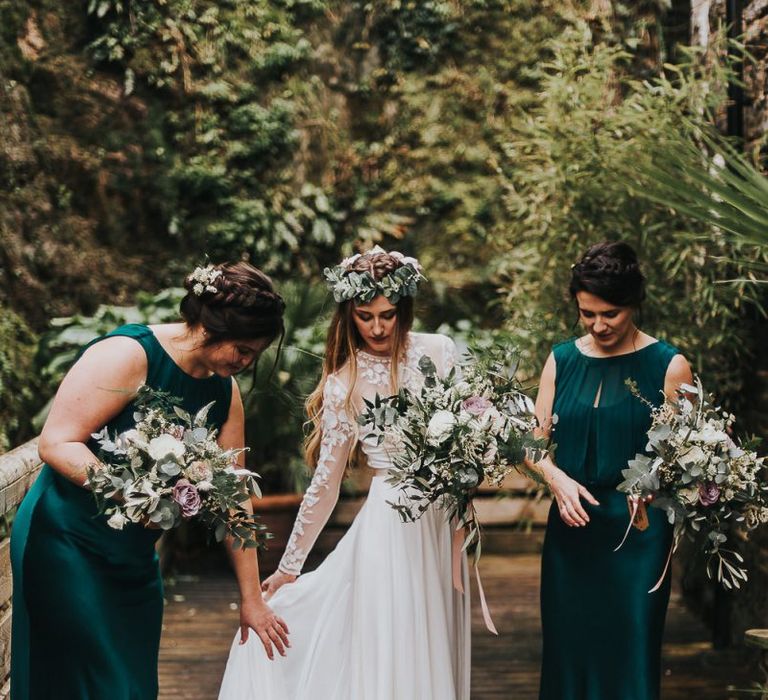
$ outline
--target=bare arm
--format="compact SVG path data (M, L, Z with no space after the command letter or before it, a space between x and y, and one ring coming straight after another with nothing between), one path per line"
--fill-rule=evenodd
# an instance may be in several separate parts
M574 480L559 468L549 455L536 463L526 460L526 467L540 473L556 500L562 520L569 526L585 526L589 521L589 517L579 499L583 498L594 505L600 504L585 487ZM552 431L555 390L556 365L554 354L551 352L542 371L535 408L536 415L539 425L536 437L549 437Z
M104 339L87 349L65 376L57 392L51 410L41 433L38 450L41 459L62 475L79 486L83 486L87 478L86 465L98 463L97 457L86 445L92 434L98 431L120 412L133 398L138 387L146 381L147 362L144 350L134 339L116 336Z
M273 645L281 655L285 656L285 648L289 646L287 625L281 618L275 615L263 599L259 579L259 570L256 549L232 549L233 540L228 536L226 542L237 580L240 592L240 609L241 645L247 641L250 629L254 630L262 642L268 657L273 660ZM237 383L233 380L232 397L228 417L219 434L218 442L224 449L241 449L244 445L244 411L241 397ZM248 512L252 512L252 504L249 500L241 504ZM238 459L240 466L244 466L245 458L242 452Z
M681 384L693 384L693 375L689 364L683 355L679 354L674 356L670 362L666 372L664 384L664 392L666 397L671 400L675 399L677 395L677 390Z

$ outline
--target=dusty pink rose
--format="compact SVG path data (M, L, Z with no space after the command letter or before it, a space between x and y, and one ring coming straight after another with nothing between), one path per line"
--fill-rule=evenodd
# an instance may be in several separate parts
M188 518L196 515L199 511L202 505L200 496L195 486L185 479L180 479L174 486L172 494L173 500L178 503L181 508L182 517Z
M489 400L483 397L477 396L473 396L466 399L462 402L462 408L467 412L475 416L481 416L494 405Z
M710 506L714 504L718 501L720 494L720 489L713 481L708 483L699 485L699 502L705 506Z

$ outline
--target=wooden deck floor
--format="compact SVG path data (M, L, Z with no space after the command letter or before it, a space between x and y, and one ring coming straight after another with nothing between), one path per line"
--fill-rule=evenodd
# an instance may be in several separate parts
M538 605L539 557L536 553L484 554L481 564L484 585L500 635L497 639L486 632L473 594L473 637L472 700L535 700L537 696L540 644ZM161 700L211 700L216 698L217 690L237 623L237 591L233 576L224 570L202 576L181 577L168 582L166 590L167 603L160 661ZM730 692L728 686L746 687L759 676L756 668L746 668L752 657L744 650L714 651L708 641L707 630L683 607L679 594L674 592L671 600L663 657L664 676L662 698L666 700L738 700L756 696Z

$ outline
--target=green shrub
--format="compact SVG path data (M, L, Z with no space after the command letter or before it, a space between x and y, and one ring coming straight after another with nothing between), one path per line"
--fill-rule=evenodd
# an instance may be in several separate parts
M575 26L552 43L553 56L542 83L541 102L537 108L522 115L509 131L501 161L507 185L506 205L509 217L508 233L496 237L502 262L499 271L508 327L518 330L531 371L541 366L553 342L571 335L576 312L565 297L570 267L590 244L605 239L625 239L637 248L648 279L649 296L641 326L678 346L711 389L737 406L744 396L745 368L756 352L752 323L744 303L757 294L753 286L719 284L724 279L745 277L732 244L696 219L637 197L627 179L633 163L642 162L656 145L683 128L687 120L708 126L715 109L722 103L730 68L716 61L704 62L698 52L689 52L687 63L667 70L652 80L634 81L628 70L632 57L619 46L594 42L587 26Z

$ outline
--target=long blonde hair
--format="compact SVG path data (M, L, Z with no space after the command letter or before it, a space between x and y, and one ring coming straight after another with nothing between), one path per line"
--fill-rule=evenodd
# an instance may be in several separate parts
M312 470L317 466L322 438L322 424L324 408L323 396L328 377L348 365L349 379L344 406L348 416L354 416L359 412L354 403L358 372L356 351L364 345L353 318L354 300L338 304L328 329L322 375L318 385L306 400L306 411L311 428L304 444L305 459ZM390 389L393 394L399 389L399 367L405 356L408 335L413 322L413 297L401 297L397 304L396 324L391 348ZM350 268L354 271L368 271L378 280L401 265L399 261L384 252L359 258ZM354 466L359 459L357 435L354 447L350 452L348 466Z

